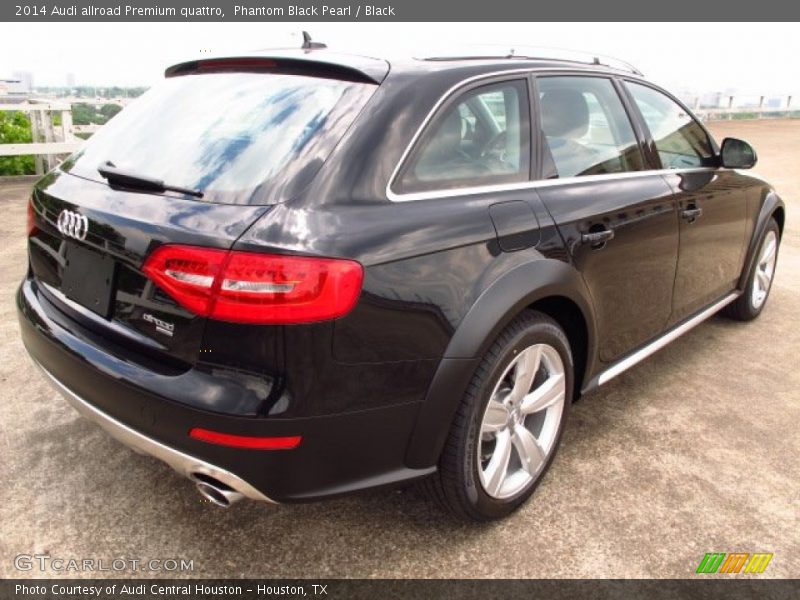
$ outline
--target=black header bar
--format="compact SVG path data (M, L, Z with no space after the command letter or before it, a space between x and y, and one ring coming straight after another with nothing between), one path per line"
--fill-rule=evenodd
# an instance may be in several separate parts
M128 0L4 0L0 5L0 21L54 22L87 21L151 22L156 21L185 22L210 22L217 21L240 22L461 22L624 21L795 21L800 19L800 3L783 0L762 0L758 2L738 0L671 0L659 2L645 2L641 0L607 0L603 2L584 0L531 1L517 0L373 0L369 2L353 0ZM684 43L679 22L675 26L674 43Z

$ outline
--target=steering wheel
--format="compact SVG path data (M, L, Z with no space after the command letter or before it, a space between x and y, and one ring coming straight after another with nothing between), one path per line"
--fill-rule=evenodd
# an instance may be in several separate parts
M485 158L492 154L502 162L505 162L507 132L504 130L497 133L489 139L482 149L480 155L481 158Z

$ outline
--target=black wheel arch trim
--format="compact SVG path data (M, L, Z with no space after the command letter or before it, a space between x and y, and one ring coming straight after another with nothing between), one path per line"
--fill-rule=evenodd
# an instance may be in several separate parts
M406 455L406 465L413 468L424 468L437 463L458 405L481 358L502 330L524 309L541 300L554 297L562 297L577 305L584 317L587 333L587 362L582 381L588 381L596 369L596 338L593 309L588 290L580 274L570 264L554 259L538 259L518 266L493 282L479 297L462 320L451 340L428 389L427 395L420 408Z
M783 221L785 218L785 203L773 190L769 190L766 194L761 206L757 220L748 247L743 269L737 285L737 289L742 290L746 287L748 278L757 257L758 247L761 238L771 219L776 218L782 235L783 231ZM775 217L778 213L782 214L780 218Z

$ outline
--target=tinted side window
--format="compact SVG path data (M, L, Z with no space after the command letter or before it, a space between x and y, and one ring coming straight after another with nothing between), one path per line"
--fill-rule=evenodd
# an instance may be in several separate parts
M521 80L489 85L471 90L451 104L434 119L399 175L399 188L401 192L412 192L528 181L530 168L530 133L529 106L526 81Z
M621 101L610 79L591 77L545 77L537 80L543 134L560 177L568 177L634 171L643 169L643 160L632 126Z
M710 166L714 163L714 153L710 140L701 126L679 105L666 95L649 87L631 82L626 83L652 135L664 168L680 168Z

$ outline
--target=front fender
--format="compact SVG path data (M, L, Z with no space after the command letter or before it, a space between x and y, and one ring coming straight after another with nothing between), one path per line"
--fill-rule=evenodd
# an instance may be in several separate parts
M770 221L778 210L785 214L785 204L775 192L770 189L766 194L761 206L751 238L748 247L744 263L744 267L737 286L738 289L743 290L746 286L749 275L757 258L758 245L764 232Z
M540 300L551 297L563 297L573 302L582 312L587 328L587 357L586 376L594 370L596 339L592 306L588 291L579 272L568 263L553 259L540 258L517 266L493 282L478 298L458 326L447 348L420 409L405 461L409 467L426 467L436 464L445 442L455 413L480 360L499 334L522 310Z

